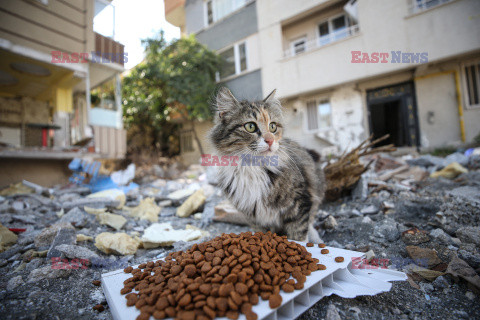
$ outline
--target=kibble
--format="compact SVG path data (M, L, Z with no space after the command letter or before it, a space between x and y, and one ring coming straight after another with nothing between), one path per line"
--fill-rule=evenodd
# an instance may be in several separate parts
M318 247L321 248L325 248L326 246L326 244L325 243L322 243L318 244Z
M327 269L315 259L311 255L302 245L287 240L286 236L279 236L271 232L254 234L247 232L240 234L224 234L209 241L193 245L189 250L169 253L165 260L153 261L141 264L138 268L128 267L124 269L124 273L131 273L132 277L124 281L124 287L120 294L126 294L127 305L136 307L141 313L137 319L148 319L151 315L156 319L171 317L181 319L212 319L216 317L225 317L236 320L242 312L248 320L255 320L259 317L252 310L252 306L258 304L260 296L263 300L268 300L270 308L278 308L282 302L280 290L288 293L303 289L306 278L311 272ZM306 247L313 247L313 243L308 243Z
M334 260L339 263L343 262L344 260L344 258L342 257L335 257L335 259Z
M315 245L312 243L307 243L306 246L308 247L312 247Z
M321 254L328 254L329 252L329 250L327 249L322 249L321 252Z

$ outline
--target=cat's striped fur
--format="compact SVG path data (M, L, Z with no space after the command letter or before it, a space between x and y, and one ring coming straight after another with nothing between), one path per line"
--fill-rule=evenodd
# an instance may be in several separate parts
M254 166L227 166L219 167L219 185L236 208L245 214L255 229L264 231L269 230L295 240L317 242L321 240L312 225L320 203L323 198L325 182L323 172L318 163L318 155L313 151L309 151L290 139L282 137L284 126L281 103L274 97L274 91L264 101L237 101L228 89L221 87L216 99L216 107L215 124L210 133L210 139L219 156L234 156L251 155L278 156L278 165ZM255 122L257 130L251 133L246 130L245 123ZM276 124L276 131L272 133L269 127L271 122Z

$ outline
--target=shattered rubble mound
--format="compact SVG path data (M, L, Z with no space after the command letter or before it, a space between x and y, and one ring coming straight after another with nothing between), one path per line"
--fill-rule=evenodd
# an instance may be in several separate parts
M6 319L53 318L112 319L98 281L102 273L164 258L171 252L188 250L196 243L207 241L221 235L251 231L242 215L224 197L216 187L215 168L193 165L170 181L155 175L155 169L138 181L140 187L126 191L108 189L95 193L83 185L72 184L47 188L25 181L0 190L0 314ZM303 314L300 319L367 319L378 318L399 319L478 318L480 314L479 300L480 280L480 156L456 153L444 158L429 155L394 157L381 152L359 158L359 164L370 164L348 191L335 200L323 204L314 223L321 237L329 246L364 252L366 258L354 264L354 268L395 268L408 274L408 282L395 283L391 291L374 296L345 299L335 296L325 298Z

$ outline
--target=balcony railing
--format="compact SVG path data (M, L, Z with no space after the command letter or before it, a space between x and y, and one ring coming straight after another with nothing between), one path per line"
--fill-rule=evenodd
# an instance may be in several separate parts
M328 35L318 37L312 40L301 43L297 41L295 46L290 46L290 48L284 51L284 57L286 58L295 56L305 52L311 51L318 48L334 43L341 40L355 35L359 33L359 25L357 24L328 34Z
M113 58L115 62L123 66L125 61L124 60L124 45L100 34L95 32L95 51L97 56L102 57L104 53L109 55L108 56Z

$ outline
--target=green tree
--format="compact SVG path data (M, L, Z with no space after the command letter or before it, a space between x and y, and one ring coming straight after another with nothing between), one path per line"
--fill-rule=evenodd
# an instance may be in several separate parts
M174 40L169 44L165 39L162 31L158 36L141 41L145 47L145 59L138 65L132 69L128 75L123 78L123 96L124 122L128 130L133 127L139 136L143 136L147 145L153 145L165 150L178 126L170 122L173 117L180 117L194 129L195 120L203 120L210 119L212 115L209 103L210 98L215 89L215 75L221 65L221 61L218 55L198 42L193 35ZM193 129L196 141L203 154L203 148L201 142Z

